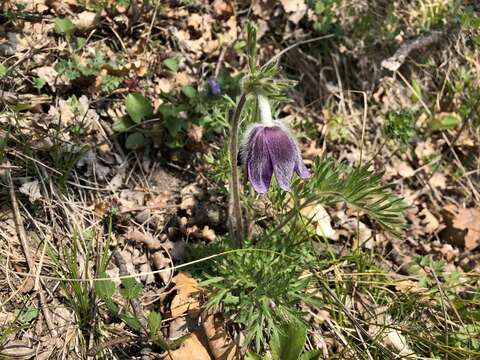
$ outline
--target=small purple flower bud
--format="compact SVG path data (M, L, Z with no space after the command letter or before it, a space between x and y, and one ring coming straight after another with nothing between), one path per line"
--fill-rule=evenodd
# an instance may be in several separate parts
M300 151L297 143L287 128L278 121L273 121L271 126L267 126L262 124L253 124L246 134L240 150L240 152L247 174L247 176L256 192L261 193L266 193L269 189L272 176L274 173L280 187L285 191L289 191L293 174L295 171L303 180L311 176L302 159Z
M217 96L221 95L221 89L220 85L217 80L212 79L207 81L208 84L211 92L213 95Z

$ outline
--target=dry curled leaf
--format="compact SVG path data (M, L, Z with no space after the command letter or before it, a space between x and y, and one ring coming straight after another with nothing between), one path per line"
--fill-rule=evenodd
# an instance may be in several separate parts
M464 242L464 246L466 250L472 250L479 246L480 246L480 208L458 208L457 213L453 220L453 226L458 229L468 231L465 235Z
M236 344L229 338L225 329L225 323L223 315L219 313L215 314L208 312L204 312L202 315L202 323L203 329L207 338L209 348L215 360L232 360L236 358L237 348Z
M35 356L36 350L30 343L24 340L13 340L8 342L0 347L0 357L3 358L19 360L24 359L30 359Z
M193 333L184 341L178 349L169 352L169 357L166 359L177 360L193 359L198 360L211 360L209 353L200 340L197 334Z
M40 190L40 185L38 180L34 180L34 181L27 182L22 185L19 189L20 192L28 196L31 203L35 202L37 200L41 199L42 197Z
M306 13L308 8L304 0L281 0L281 3L285 11L288 15L288 19L294 23L296 24L303 18Z
M172 301L171 306L171 316L174 318L185 314L193 311L197 311L200 307L200 299L201 291L198 287L198 282L189 275L185 273L178 273L172 280L175 284L175 289L177 290L177 294Z
M426 233L431 234L435 232L440 227L440 223L434 215L426 208L423 209L423 210L418 213L418 215L423 216L423 220L421 220L421 224L424 225L424 229Z
M100 15L98 13L87 11L83 11L75 16L73 20L73 22L75 26L78 30L82 32L87 31L93 28L98 24L100 19Z
M319 204L303 207L300 213L308 220L306 221L311 221L311 224L314 228L317 235L328 238L334 240L338 240L338 235L331 225L331 220L330 216L323 206Z

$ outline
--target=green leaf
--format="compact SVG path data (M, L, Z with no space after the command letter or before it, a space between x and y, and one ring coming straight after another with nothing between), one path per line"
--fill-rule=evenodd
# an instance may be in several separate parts
M35 319L38 317L39 311L37 308L25 308L27 309L23 309L18 313L17 320L21 325L26 325L30 323Z
M431 124L431 126L432 130L437 131L446 130L455 128L460 124L461 120L461 116L455 113L441 113L436 115Z
M292 319L282 327L279 331L275 331L272 337L270 344L273 358L281 360L297 360L302 352L305 345L307 332L306 326L298 320Z
M181 89L182 93L187 97L191 99L196 97L197 95L197 91L192 86L188 85L183 85Z
M413 94L412 99L415 101L420 101L422 98L422 91L420 86L418 82L414 79L413 78L412 83Z
M125 116L123 117L112 125L112 129L115 131L120 132L124 132L128 130L133 126L136 124L129 118L130 117Z
M141 327L141 324L139 320L131 316L124 314L120 314L120 319L131 328L136 331L139 331Z
M248 60L250 71L253 75L256 71L256 63L257 33L257 29L255 25L251 22L247 22L247 38L248 56Z
M205 286L213 284L224 281L224 277L213 277L203 281L199 282L198 285L200 287L205 287Z
M119 311L119 308L117 304L111 299L104 299L105 304L111 315L117 316Z
M46 79L45 81L44 79L39 77L35 77L33 80L34 86L36 89L40 91L46 83Z
M120 294L127 300L132 300L138 298L143 288L143 286L135 280L132 278L126 278L121 280L123 288L120 288Z
M72 21L68 18L64 17L65 18L60 18L56 17L54 21L54 31L58 34L62 34L71 35L75 32L76 28Z
M127 112L131 118L135 123L139 123L146 117L153 115L153 109L150 101L142 95L137 93L127 95L126 106Z
M128 149L133 150L137 150L141 148L145 145L145 137L142 133L138 132L136 132L129 135L126 140L125 147Z
M4 77L7 73L7 69L5 65L1 64L0 65L0 77Z
M327 159L317 159L313 168L314 174L308 183L296 183L299 191L298 196L304 198L307 203L312 204L316 203L329 204L345 201L356 209L363 211L383 228L395 235L400 235L399 230L406 227L404 213L408 207L404 201L393 194L389 187L381 183L383 173L372 171L368 164L361 167L351 167L346 164Z
M7 144L8 138L9 133L7 133L4 138L0 138L0 164L3 160L5 155L5 148Z
M249 350L245 357L245 360L262 360L267 359L267 358L255 353Z
M100 298L104 300L109 299L112 297L115 291L115 283L111 280L96 280L94 283L94 288L96 293ZM108 275L104 272L99 272L97 276L99 278L108 278Z
M152 338L152 343L157 347L163 350L163 351L170 350L171 350L171 346L163 337L159 336L158 336L153 339Z
M163 63L168 69L174 72L177 72L179 68L179 66L175 58L168 58L164 60Z
M299 360L317 360L320 358L321 352L318 350L314 350L306 352L300 356Z
M148 316L147 321L148 319L148 330L150 337L154 337L158 332L161 326L161 322L162 318L160 314L158 313L159 312L151 311Z

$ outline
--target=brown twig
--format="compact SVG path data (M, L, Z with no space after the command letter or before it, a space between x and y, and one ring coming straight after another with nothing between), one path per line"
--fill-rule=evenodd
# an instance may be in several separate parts
M20 213L18 201L16 196L15 191L13 180L10 171L7 171L7 180L9 189L12 208L16 230L25 256L30 274L35 274L35 263L30 253L27 235L24 226L22 217ZM38 292L39 300L39 307L41 307L47 326L52 335L56 337L56 332L47 306L45 296L41 288L40 288ZM32 286L33 284L33 277L32 279Z
M403 43L397 50L394 55L386 59L381 62L381 66L389 70L393 71L397 71L405 61L407 57L412 51L420 49L428 46L434 43L439 41L445 35L446 31L433 31L431 32L427 32L421 35L414 39L409 40Z

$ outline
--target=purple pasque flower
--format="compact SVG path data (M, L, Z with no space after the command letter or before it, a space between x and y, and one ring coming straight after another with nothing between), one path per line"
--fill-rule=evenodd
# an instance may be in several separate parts
M213 95L217 96L221 95L221 87L218 81L213 79L211 79L207 81L207 82L209 86L210 90Z
M278 183L281 188L286 191L290 191L291 181L294 171L303 179L310 177L310 173L302 160L300 150L296 141L289 131L281 122L272 120L268 101L264 96L259 96L258 99L262 123L253 124L247 131L242 144L240 152L243 164L245 165L247 176L256 192L261 193L266 193L269 188L272 176L275 175Z

